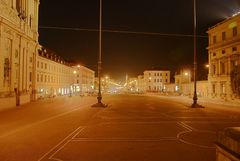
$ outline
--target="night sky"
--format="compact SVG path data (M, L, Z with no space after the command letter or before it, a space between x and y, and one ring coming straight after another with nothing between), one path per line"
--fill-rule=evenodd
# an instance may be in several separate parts
M193 38L182 36L165 36L150 34L113 33L109 32L103 32L103 73L115 78L123 78L127 72L131 76L136 76L145 70L151 68L168 69L173 72L183 66L192 66L193 58ZM82 64L95 70L97 69L98 49L98 32L94 31L86 31L47 29L41 27L58 27L88 29L99 29L99 0L41 0L40 5L40 23L39 21L40 44L57 52L59 55L68 60L75 60ZM193 35L193 0L103 0L103 30L109 30L158 33L165 34L174 34ZM206 32L209 27L229 17L240 10L240 0L197 0L197 35L207 36ZM199 37L197 41L198 67L200 71L205 70L204 66L208 61L207 51L208 37Z

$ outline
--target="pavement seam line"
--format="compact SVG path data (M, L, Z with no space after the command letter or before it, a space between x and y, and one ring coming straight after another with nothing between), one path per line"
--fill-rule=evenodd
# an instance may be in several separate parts
M54 116L51 117L37 122L33 123L23 127L16 130L14 130L10 132L0 136L0 138L3 138L18 132L22 130L24 130L33 126L49 121L59 117L64 116L71 113L79 110L80 108L80 107L84 106L83 107L89 106L91 104L85 104L87 105L76 106L76 109L70 111ZM78 106L79 108L77 108Z

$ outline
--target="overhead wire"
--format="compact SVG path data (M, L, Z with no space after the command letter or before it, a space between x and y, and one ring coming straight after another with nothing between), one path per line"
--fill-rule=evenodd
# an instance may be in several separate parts
M150 32L144 32L134 31L118 30L103 29L102 32L109 33L114 33L129 34L146 35L159 36L163 36L180 37L194 37L194 35L188 34L174 34L166 33ZM95 32L99 32L99 30L97 29L78 28L65 27L51 26L39 26L40 29L44 29L59 30L63 30L78 31ZM197 35L198 38L208 38L208 36L201 35Z

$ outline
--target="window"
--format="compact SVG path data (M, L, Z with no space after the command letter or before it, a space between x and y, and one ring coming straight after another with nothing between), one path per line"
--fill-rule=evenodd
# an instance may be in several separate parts
M45 82L47 82L47 75L45 75Z
M32 82L32 72L30 72L29 75L29 81Z
M232 47L232 52L236 52L237 51L237 47Z
M32 63L32 57L29 58L30 63Z
M37 74L37 82L39 82L39 74Z
M162 73L160 73L160 76L162 76Z
M213 53L213 57L217 56L216 55L216 53Z
M212 86L213 93L215 94L216 92L216 87L214 83Z
M39 68L39 61L37 61L37 68Z
M222 50L222 54L225 54L227 52L224 50Z
M16 0L16 8L19 13L20 13L21 9L21 2L20 1L22 0Z
M238 32L237 34L237 27L234 27L233 30L233 37L237 36Z
M222 41L225 41L226 39L226 32L222 32Z
M47 69L47 63L45 63L45 69Z
M43 69L43 62L41 62L41 69Z
M168 76L167 72L166 75L167 76Z
M217 41L217 37L215 36L213 36L213 44L216 44Z
M225 63L223 62L221 62L220 65L221 74L225 74L225 70L226 72L225 67Z
M41 82L43 82L43 75L41 75Z
M168 79L165 80L167 84L168 80Z

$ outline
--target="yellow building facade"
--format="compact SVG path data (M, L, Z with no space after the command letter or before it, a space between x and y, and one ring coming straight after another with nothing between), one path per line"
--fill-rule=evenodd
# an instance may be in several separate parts
M145 71L144 72L145 89L145 91L150 92L163 92L165 89L165 85L170 83L170 71L154 70L147 70Z
M7 101L18 105L24 103L29 102L32 96L33 87L32 76L33 75L35 55L36 55L38 46L38 16L39 0L0 0L0 98L9 98L13 101Z
M76 66L72 66L72 67L74 71L74 84L73 89L74 93L78 93L82 94L87 93L93 93L94 91L94 90L95 72L92 70L84 66L80 65L74 65Z
M240 64L240 15L236 15L208 29L209 41L208 51L209 59L209 74L208 78L209 84L209 93L211 98L232 99L236 98L232 91L231 82L231 73L234 67Z
M34 99L49 97L52 97L64 95L71 95L73 91L72 92L72 87L74 83L74 70L68 62L48 49L43 48L41 47L38 52L37 56L36 57L36 64L33 83L34 85Z

